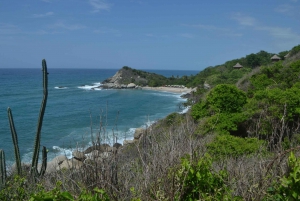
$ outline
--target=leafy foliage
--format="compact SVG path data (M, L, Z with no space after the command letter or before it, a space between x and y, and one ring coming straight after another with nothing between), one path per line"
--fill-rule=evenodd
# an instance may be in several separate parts
M264 141L256 138L245 138L237 137L229 135L218 135L211 143L207 144L208 152L213 156L216 158L222 158L230 156L234 157L238 157L244 155L250 155L256 153L259 149L263 147Z
M300 53L300 44L292 48L291 53L290 51L291 56L292 56L298 53L299 51Z
M110 200L108 196L105 192L104 190L96 188L93 191L93 193L85 190L82 191L78 198L74 198L71 194L70 192L60 190L61 188L62 183L58 182L56 186L53 190L49 191L48 192L43 190L31 196L30 200L28 201L108 201Z
M240 112L242 108L246 103L247 100L246 95L244 92L238 89L235 86L226 84L220 84L222 85L217 85L214 89L213 88L207 96L207 97L206 101L200 101L193 106L192 109L192 116L196 119L215 113L233 113Z
M197 163L191 163L189 157L183 158L181 162L181 168L177 172L177 180L182 188L182 192L177 193L175 200L191 200L189 201L198 200L237 200L238 198L234 198L231 194L230 189L226 185L227 173L224 169L218 172L214 172L212 169L212 160L209 155L205 155L203 158L199 159Z
M15 201L24 200L28 200L30 197L30 193L34 191L38 191L42 189L41 186L37 186L35 189L31 189L31 187L27 179L18 175L15 175L15 176L8 178L6 184L5 188L0 191L0 200L5 201L11 201L11 200Z
M216 112L222 112L220 113L228 112L232 113L236 112L240 112L242 108L246 102L246 94L242 91L238 89L234 86L233 85L221 84L222 85L217 85L209 94L207 98L207 102L212 108Z
M265 200L269 200L284 201L288 200L289 201L293 201L300 200L300 161L291 151L291 153L288 159L289 172L287 175L280 179L280 184L275 184L275 188L274 186L269 188L269 193L266 197Z

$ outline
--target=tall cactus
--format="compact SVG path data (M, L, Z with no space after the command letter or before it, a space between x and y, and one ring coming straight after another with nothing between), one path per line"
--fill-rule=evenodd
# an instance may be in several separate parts
M32 161L31 169L31 173L38 175L38 171L37 169L39 154L40 147L41 131L43 119L47 101L48 93L48 76L46 60L44 58L42 61L43 81L43 99L41 105L38 121L37 125L37 129L34 146L34 151ZM46 152L46 148L45 147L43 153L43 156ZM44 158L42 163L43 163L47 162L47 158L45 161ZM46 167L44 163L42 166L42 167ZM40 174L45 172L41 170ZM48 157L46 156L45 156L46 158Z
M5 154L4 152L1 148L0 151L0 175L1 173L0 177L1 175L0 182L0 191L5 184L6 178L6 169Z
M15 159L16 161L17 172L20 176L22 170L21 166L20 151L19 153L18 139L14 124L12 113L10 108L8 106L7 113L8 111L8 116L10 127L11 132L14 146Z
M40 174L37 169L39 154L41 136L41 132L42 124L46 106L48 94L48 76L47 67L45 59L42 60L43 82L43 98L40 110L37 126L37 130L34 145L34 151L32 161L31 170L31 174L35 176L40 176L44 174L46 170L47 164L47 151L46 147L43 147L42 154L43 156L41 169ZM10 108L8 108L8 116L12 137L14 146L16 162L17 170L18 174L21 174L22 169L21 164L20 154L19 151L17 135L14 124L12 113ZM2 151L0 154L4 153L0 157L1 161L0 161L2 166L2 162L3 160L5 164L4 152Z

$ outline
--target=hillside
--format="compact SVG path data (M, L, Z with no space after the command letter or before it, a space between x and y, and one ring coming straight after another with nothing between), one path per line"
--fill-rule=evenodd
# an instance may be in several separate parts
M253 67L244 62L247 57L227 62L223 65L207 68L196 75L187 78L189 84L197 86L198 90L190 102L191 110L184 114L172 113L165 118L144 129L137 129L133 140L128 140L123 145L116 143L111 147L98 141L94 141L92 146L83 152L77 151L77 157L63 162L72 164L37 179L33 179L29 173L19 176L15 173L9 176L0 193L0 200L42 200L50 197L63 200L218 200L263 200L267 201L276 200L299 200L300 196L299 184L300 176L300 44L291 50L288 57L277 62L261 59ZM120 85L137 81L144 82L150 82L152 78L165 80L165 78L125 67L113 77L108 79L105 83L115 83ZM246 66L242 69L233 69L232 64L238 62ZM105 132L97 134L100 139L105 136ZM84 155L88 151L92 151L90 155ZM205 84L212 87L204 87Z

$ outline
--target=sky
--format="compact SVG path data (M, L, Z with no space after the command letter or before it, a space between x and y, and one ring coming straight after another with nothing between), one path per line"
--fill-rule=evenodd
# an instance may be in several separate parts
M85 68L118 69L124 66L128 66L138 69L193 70L200 71L209 66L213 66L222 64L229 60L240 58L262 50L273 53L289 50L300 43L300 0L253 0L249 1L233 0L208 0L204 1L196 0L21 0L0 0L0 68L41 68L41 61L45 58L49 68Z

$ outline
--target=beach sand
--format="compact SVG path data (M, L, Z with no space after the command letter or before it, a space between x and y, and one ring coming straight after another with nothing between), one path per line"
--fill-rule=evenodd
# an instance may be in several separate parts
M186 88L188 87L183 88L167 87L142 87L143 90L147 90L160 91L168 92L177 93L189 93L194 89L190 88Z

